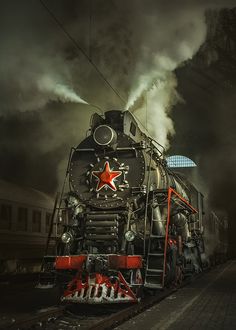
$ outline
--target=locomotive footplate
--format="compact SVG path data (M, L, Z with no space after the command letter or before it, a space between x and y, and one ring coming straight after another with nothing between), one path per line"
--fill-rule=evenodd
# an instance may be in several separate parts
M138 255L120 255L112 254L108 255L96 254L89 254L91 255L57 256L56 258L55 265L55 269L60 270L72 269L80 271L84 270L89 271L93 270L94 272L103 270L105 271L109 270L132 269L140 269L143 267L142 262L142 257ZM100 260L99 263L96 263L96 260Z

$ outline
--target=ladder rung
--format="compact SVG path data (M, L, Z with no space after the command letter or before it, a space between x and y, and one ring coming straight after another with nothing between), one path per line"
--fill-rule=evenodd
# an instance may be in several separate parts
M163 238L164 240L165 236L156 235L152 235L151 233L150 238L159 238L159 239Z
M164 287L160 284L146 283L143 285L148 288L162 288Z
M159 270L161 269L146 269L147 272L152 272L159 273L163 273L163 269Z
M154 274L147 274L146 272L146 282L152 282L154 279L156 283L159 283L162 278L163 277L161 273L156 274L152 273ZM150 280L147 279L150 278Z
M160 282L162 279L162 275L158 274L146 274L146 282L149 282L148 278L149 280L149 277L151 281L155 280L156 282Z
M153 222L166 223L166 220L158 220L152 219Z
M164 253L149 253L148 256L152 256L163 257L164 255Z

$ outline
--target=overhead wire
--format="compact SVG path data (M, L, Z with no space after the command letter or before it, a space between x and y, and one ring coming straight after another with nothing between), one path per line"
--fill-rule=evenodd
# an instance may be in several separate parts
M39 0L39 1L54 21L63 32L69 40L73 43L74 47L82 53L87 60L93 67L98 74L119 98L125 105L126 102L120 95L117 91L110 83L104 75L99 69L96 65L91 59L91 49L89 56L78 43L65 28L64 26L54 14L52 11L46 4L43 0ZM134 116L145 130L146 131L148 132L147 129L135 115L133 114ZM156 139L150 138L154 141L160 146L164 149L164 147L155 140ZM147 103L146 105L146 127L147 125ZM98 109L103 113L101 109L98 107L94 105L91 106L98 108L96 109ZM91 21L91 17L90 16L90 19ZM91 32L92 31L88 32L91 33ZM91 30L91 25L90 28ZM90 15L91 16L91 12Z
M73 44L75 48L81 52L88 61L93 67L98 74L103 80L112 90L119 98L124 104L126 103L125 101L120 95L117 91L111 84L100 70L83 49L78 43L70 34L65 28L64 26L54 14L52 11L46 4L43 0L39 0L39 1L44 8L55 22L58 26L63 32L66 36Z

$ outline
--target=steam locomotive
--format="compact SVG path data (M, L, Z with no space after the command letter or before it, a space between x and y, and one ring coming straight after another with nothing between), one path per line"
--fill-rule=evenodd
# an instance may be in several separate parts
M54 256L44 256L43 274L54 273L54 280L65 279L66 286L61 300L79 303L107 303L136 302L140 300L143 290L158 290L168 286L179 285L184 277L200 271L204 268L203 212L203 196L185 177L172 171L168 166L159 144L141 129L133 115L128 111L111 110L102 115L94 114L91 119L90 134L76 148L72 148L68 164L66 180L64 190L54 207L54 214L63 229L57 242Z

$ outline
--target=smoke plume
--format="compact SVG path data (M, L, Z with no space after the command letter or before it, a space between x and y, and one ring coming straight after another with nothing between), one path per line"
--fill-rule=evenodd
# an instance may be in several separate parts
M68 102L77 103L88 104L87 102L82 99L79 95L75 93L76 92L68 87L68 86L58 83L50 77L45 76L37 80L38 93L39 92L47 94L48 94L48 99L54 101L60 101L64 103Z
M144 123L146 115L146 126L150 133L167 149L169 148L169 139L175 132L170 113L173 106L177 103L183 101L183 97L177 92L177 81L174 71L187 61L192 59L206 38L207 28L205 20L205 13L207 9L233 5L232 1L227 2L220 1L212 3L211 1L199 2L200 1L181 2L177 4L165 5L162 1L158 2L149 2L147 6L143 6L139 3L138 11L135 13L136 21L141 23L137 29L140 33L140 28L145 31L138 34L143 39L136 41L139 46L133 73L126 107L135 113Z
M153 85L152 87L145 91L143 99L141 106L135 108L134 113L139 119L140 122L144 123L150 135L154 137L158 142L167 149L169 146L169 137L175 134L174 124L170 116L171 108L178 102L183 101L178 93L176 89L177 85L177 80L174 73L169 72L162 81L160 80L157 85Z
M176 129L171 117L171 108L186 97L177 92L178 84L174 71L194 56L205 39L207 30L205 22L205 10L209 8L230 5L230 1L184 1L172 2L148 0L117 1L98 0L86 1L46 1L48 6L78 44L103 74L118 93L120 98L101 77L90 63L65 35L39 1L24 1L5 2L1 9L0 30L1 43L0 64L0 117L2 153L0 167L2 177L14 181L52 192L58 187L58 174L65 166L70 147L77 145L84 136L89 125L89 119L94 110L86 104L97 104L103 110L129 108L145 124L147 118L147 127L152 135L165 147L169 147L169 139Z

